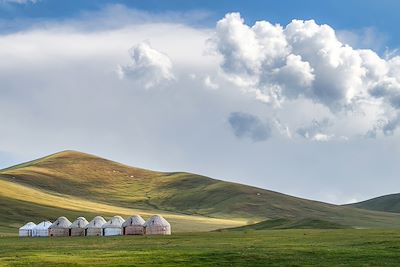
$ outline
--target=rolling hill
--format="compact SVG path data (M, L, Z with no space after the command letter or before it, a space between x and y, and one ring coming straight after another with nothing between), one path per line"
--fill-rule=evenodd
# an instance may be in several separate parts
M0 232L12 231L26 221L36 221L47 218L53 219L64 214L72 218L82 215L89 217L99 214L110 216L117 214L125 216L135 213L140 213L145 217L155 213L162 214L171 221L175 231L208 231L222 228L235 227L272 219L284 219L292 220L311 219L322 220L346 226L359 227L400 227L400 215L391 213L365 210L351 207L335 205L303 199L255 187L213 179L205 176L182 172L158 172L132 167L84 153L73 151L65 151L12 167L0 171Z
M360 202L346 205L346 206L369 210L378 211L390 212L395 213L400 213L400 194L389 194L391 195L386 195Z

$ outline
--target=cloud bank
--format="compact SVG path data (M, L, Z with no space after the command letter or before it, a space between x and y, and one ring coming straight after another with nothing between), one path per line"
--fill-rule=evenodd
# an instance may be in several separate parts
M335 115L345 112L365 113L372 106L380 108L375 115L367 119L371 125L369 131L373 128L381 130L385 135L391 134L398 127L400 103L400 55L389 58L382 58L373 51L368 49L355 49L350 46L339 41L334 29L328 25L320 25L313 21L294 20L286 26L274 25L266 21L258 21L252 26L247 25L238 13L230 13L218 22L215 33L211 40L215 50L222 58L221 67L227 78L247 92L254 94L256 98L278 108L285 108L292 102L301 99L307 99L314 103L322 105ZM377 121L385 121L381 126L377 126Z

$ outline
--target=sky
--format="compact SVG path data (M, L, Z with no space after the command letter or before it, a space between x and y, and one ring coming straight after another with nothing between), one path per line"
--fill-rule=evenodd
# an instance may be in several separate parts
M400 121L400 31L396 18L400 5L398 1L228 1L155 1L113 1L0 0L0 168L68 149L90 153L134 166L163 171L189 171L228 181L243 183L305 198L340 204L349 203L399 191Z

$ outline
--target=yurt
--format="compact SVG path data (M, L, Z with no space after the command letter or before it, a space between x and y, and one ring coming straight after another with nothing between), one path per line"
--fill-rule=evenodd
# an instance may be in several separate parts
M49 236L54 237L59 237L70 236L70 230L71 222L65 217L59 217L49 228Z
M102 235L105 236L111 236L122 235L122 224L126 221L120 216L113 216L108 222L101 227L103 228Z
M33 233L33 230L36 226L36 224L32 222L30 222L19 228L19 236L22 237L32 237Z
M147 235L170 235L171 233L171 227L167 220L166 220L160 215L154 215L144 223L144 233Z
M79 217L71 224L70 229L71 227L70 236L84 236L85 234L85 230L86 226L90 223L83 217Z
M85 236L101 236L102 234L102 227L106 222L104 218L100 216L96 216L86 227L85 232Z
M43 221L34 227L32 232L32 236L37 237L48 237L49 233L49 228L52 224L52 222L48 221Z
M127 219L122 225L122 234L125 235L143 235L144 233L144 228L145 220L139 215L134 215Z

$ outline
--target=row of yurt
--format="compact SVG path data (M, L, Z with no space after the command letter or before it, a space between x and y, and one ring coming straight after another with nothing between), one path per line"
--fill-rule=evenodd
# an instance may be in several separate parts
M96 216L93 220L89 222L83 217L79 217L72 223L65 217L60 217L53 223L45 221L37 225L31 222L25 225L19 229L19 235L22 237L30 237L49 236L53 237L68 236L107 236L130 235L171 235L171 226L161 215L154 215L146 222L140 215L136 215L129 218L125 221L121 216L113 216L107 223L102 216Z

